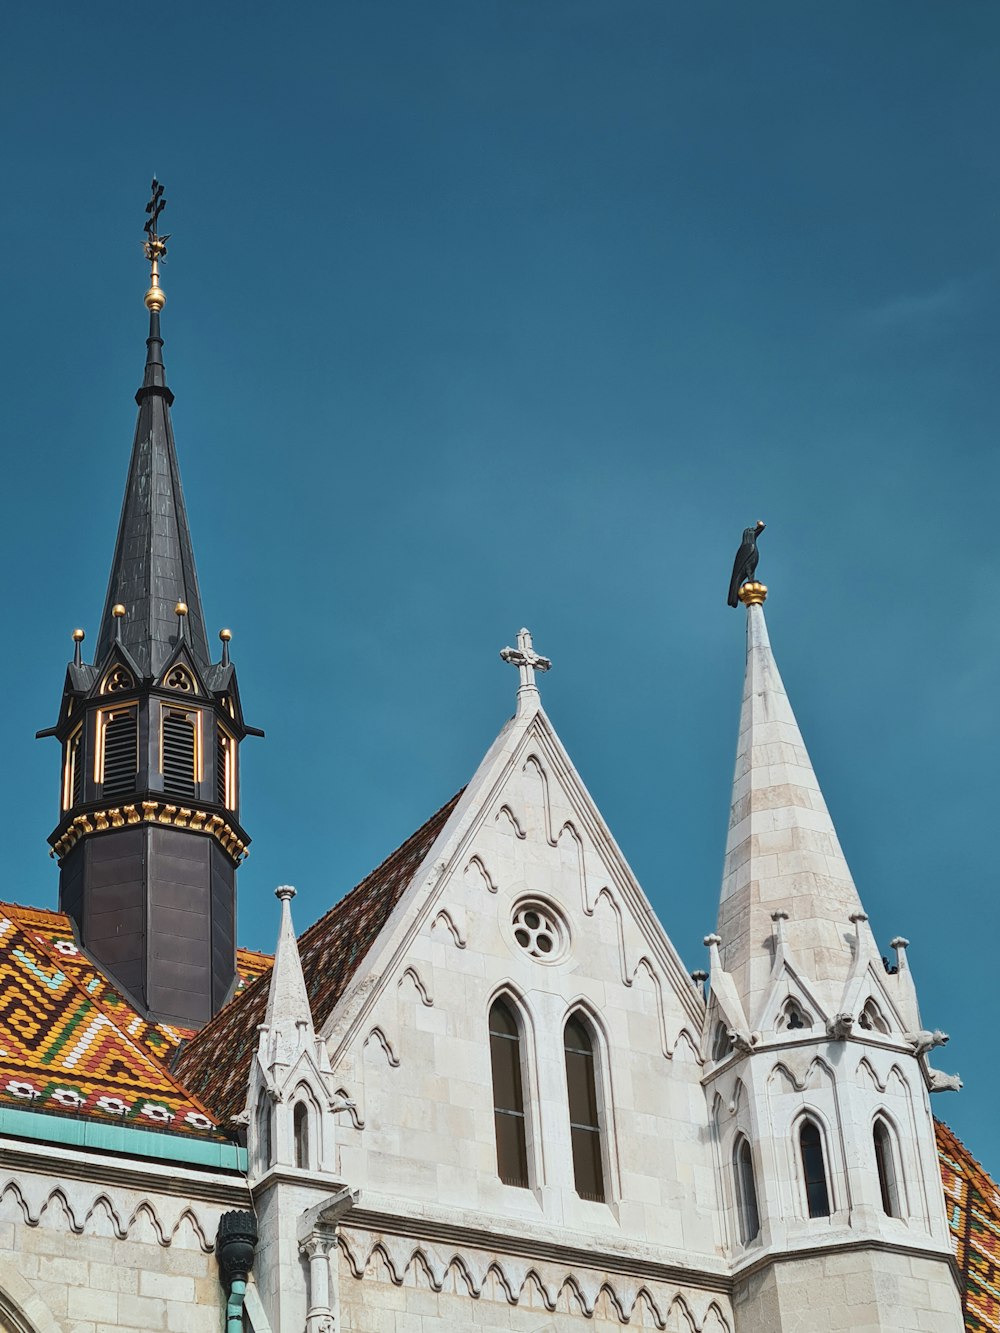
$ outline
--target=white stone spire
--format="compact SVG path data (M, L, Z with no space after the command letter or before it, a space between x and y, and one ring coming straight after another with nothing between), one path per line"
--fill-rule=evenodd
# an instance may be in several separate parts
M313 1036L312 1016L291 915L290 904L297 891L292 886L282 885L274 891L281 904L281 924L270 981L267 1006L261 1045L266 1052L265 1062L268 1066L292 1064L307 1038Z
M776 911L787 913L782 935L802 974L830 1015L838 1011L862 935L867 950L875 951L871 931L772 654L762 605L766 591L762 584L746 584L739 595L747 606L747 662L718 927L722 940L722 961L733 980L751 1026L758 1021L761 1004L766 999L773 966L773 918Z

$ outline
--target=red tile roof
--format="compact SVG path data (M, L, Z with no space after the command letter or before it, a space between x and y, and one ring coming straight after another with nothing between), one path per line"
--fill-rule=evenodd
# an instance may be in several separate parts
M450 816L462 792L457 794L346 896L301 935L298 942L304 977L317 1030L324 1024ZM264 1021L268 991L268 976L262 976L222 1010L183 1047L172 1065L177 1078L211 1106L223 1124L244 1108L252 1057L258 1041L257 1027Z
M1000 1328L1000 1189L962 1143L946 1125L936 1121L937 1143L949 1223L956 1246L956 1254L964 1285L963 1309L967 1333L996 1333Z

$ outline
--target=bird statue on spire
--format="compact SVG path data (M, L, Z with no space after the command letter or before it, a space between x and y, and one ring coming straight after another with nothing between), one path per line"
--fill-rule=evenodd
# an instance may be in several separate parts
M759 558L756 542L766 525L759 519L755 526L744 530L741 544L736 555L729 590L728 605L735 608L739 605L739 591L742 585L753 580Z

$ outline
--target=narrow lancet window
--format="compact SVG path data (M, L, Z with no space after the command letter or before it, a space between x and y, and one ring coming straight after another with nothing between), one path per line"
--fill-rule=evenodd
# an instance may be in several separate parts
M309 1110L307 1105L304 1101L300 1101L295 1104L293 1115L293 1129L295 1160L296 1167L306 1169L310 1167L309 1122Z
M257 1111L256 1123L258 1152L260 1169L265 1170L272 1164L272 1138L271 1133L272 1121L270 1105L263 1095Z
M529 1187L521 1059L521 1044L517 1022L508 1004L499 998L490 1009L489 1026L494 1102L494 1112L498 1175L504 1184L524 1188Z
M593 1042L589 1029L580 1018L572 1016L565 1026L564 1040L573 1162L576 1191L583 1198L602 1203L605 1198L603 1161Z
M733 1162L740 1239L742 1244L746 1245L759 1234L760 1226L752 1155L750 1145L747 1139L741 1134L734 1145Z
M883 1208L886 1215L893 1217L902 1217L902 1212L898 1176L891 1132L883 1120L876 1119L873 1129L874 1148Z
M162 716L162 768L165 794L184 799L193 799L195 795L196 771L196 720L194 715L165 707Z
M822 1138L818 1125L808 1118L803 1124L799 1136L801 1156L809 1217L829 1217L831 1210Z
M725 1024L720 1021L716 1023L713 1037L712 1052L712 1059L717 1062L726 1058L732 1048L732 1044Z

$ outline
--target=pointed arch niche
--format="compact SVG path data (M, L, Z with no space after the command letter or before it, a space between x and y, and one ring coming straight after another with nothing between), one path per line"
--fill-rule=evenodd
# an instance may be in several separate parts
M318 1139L319 1113L309 1090L304 1084L299 1084L293 1093L291 1121L293 1160L296 1168L304 1170L315 1170L318 1166Z

